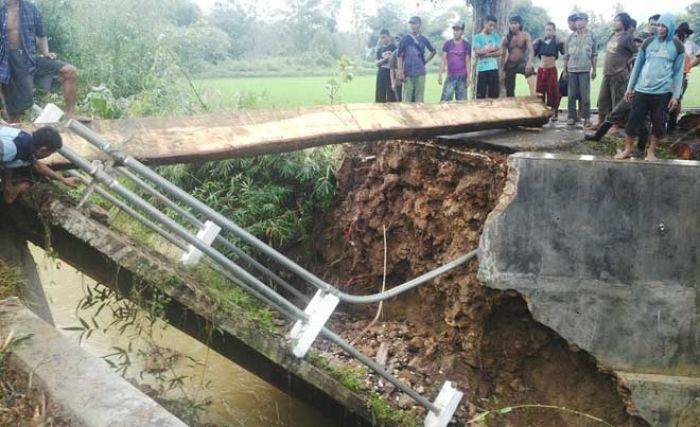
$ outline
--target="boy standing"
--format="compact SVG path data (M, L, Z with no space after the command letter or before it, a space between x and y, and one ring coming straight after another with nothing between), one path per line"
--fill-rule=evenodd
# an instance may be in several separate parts
M597 129L605 120L606 116L621 102L624 96L629 78L629 64L637 50L633 37L629 31L631 24L631 17L626 13L620 13L615 18L613 22L614 33L610 37L606 45L606 54L604 68L604 75L600 90L598 103L599 117Z
M515 86L517 73L525 76L529 86L531 96L535 94L535 73L533 64L534 60L534 51L532 45L532 39L530 34L523 30L522 18L516 15L510 18L509 25L509 32L503 43L502 63L504 64L503 69L503 79L505 83L507 97L515 97Z
M590 127L590 82L596 78L597 55L597 45L595 37L587 28L588 15L581 13L576 16L576 23L577 31L569 36L566 45L566 53L564 61L564 74L568 79L568 92L570 99L568 106L568 125L574 125L577 120L576 102L571 102L571 96L575 95L580 100L582 112L581 117L584 121L584 127Z
M536 93L543 97L546 103L554 112L553 121L558 121L558 114L561 98L558 79L558 72L556 66L556 62L560 54L564 54L564 45L556 38L556 25L552 22L547 22L545 29L545 38L537 40L533 46L534 53L540 60L540 65L537 71L537 78Z
M399 81L403 83L403 102L424 102L425 79L426 73L426 64L435 57L436 51L428 39L421 34L421 28L422 22L420 17L415 16L409 19L410 30L410 34L404 36L400 43L398 50L398 59ZM430 53L426 58L425 54L426 48Z
M651 141L645 157L647 161L656 161L655 152L659 139L665 135L668 116L668 111L677 108L682 91L683 75L685 59L685 50L683 44L674 37L675 27L675 18L670 14L665 14L660 17L657 28L658 35L647 39L641 48L629 81L625 99L632 102L631 110L626 131L625 150L614 157L618 159L627 159L632 156L633 140L640 132L640 128L645 125L646 118L650 115L652 128Z
M388 30L384 29L380 31L380 40L376 55L376 64L378 68L376 87L375 102L380 103L395 102L395 96L391 84L391 75L390 63L395 47L393 43Z
M499 98L500 92L499 59L502 54L501 42L502 42L501 36L495 32L495 28L497 20L494 16L488 15L485 20L483 31L474 37L474 52L477 58L477 86L476 91L478 99L488 98Z
M453 25L454 38L446 42L443 47L441 58L441 64L438 77L438 84L443 85L443 74L447 68L447 79L444 83L443 91L441 101L451 101L455 99L459 101L467 100L467 89L470 72L471 45L463 39L465 24L460 22Z

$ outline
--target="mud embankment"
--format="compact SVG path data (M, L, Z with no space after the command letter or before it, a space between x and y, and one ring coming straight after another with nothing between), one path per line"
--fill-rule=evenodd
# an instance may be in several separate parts
M494 409L520 404L544 404L571 408L599 417L616 426L644 425L643 421L629 415L627 392L612 375L600 371L591 357L567 343L551 330L533 320L523 299L515 293L496 291L483 287L476 278L477 260L385 305L382 319L359 340L357 346L365 353L386 361L390 370L419 390L433 397L446 378L455 381L466 394L469 403L461 408L457 416L462 423L485 409ZM445 263L477 247L484 222L498 200L506 180L505 155L486 151L470 152L438 147L428 143L389 142L346 148L344 161L337 175L340 202L326 219L322 240L318 246L324 268L317 272L333 283L341 284L347 291L360 294L380 291L384 272L384 226L388 245L387 289ZM496 424L529 426L598 425L589 419L554 410L528 409L514 411L499 418ZM332 327L349 339L354 339L374 315L376 307L345 306ZM374 386L402 406L410 408L411 402L388 385L380 383Z

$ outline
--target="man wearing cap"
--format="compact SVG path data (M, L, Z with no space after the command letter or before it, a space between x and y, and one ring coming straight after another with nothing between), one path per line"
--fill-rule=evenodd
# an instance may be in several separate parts
M674 131L677 125L678 119L681 109L680 100L681 102L688 86L690 71L695 67L700 64L700 47L689 37L695 32L688 26L690 25L686 22L681 23L676 31L676 37L683 43L685 51L684 76L682 90L678 108L670 112L668 127L669 132Z
M658 32L657 27L657 23L660 18L660 14L656 14L649 17L647 25L647 30L639 34L639 36L643 41L651 37L656 36Z
M399 79L403 84L403 102L424 102L425 81L426 71L426 64L435 57L436 51L428 39L421 34L421 19L416 16L409 19L410 33L402 38L398 50L398 65ZM430 53L426 58L425 54L426 48Z
M596 78L597 55L597 43L595 37L587 28L588 15L581 13L576 16L576 23L577 31L570 35L566 44L566 53L564 59L564 74L568 79L568 93L570 97L574 95L581 101L581 115L584 122L584 127L590 127L590 82ZM574 125L577 120L576 104L569 99L567 125Z
M668 111L677 108L682 91L683 75L685 60L685 50L683 44L674 37L675 29L675 17L671 14L665 14L660 17L658 24L658 35L647 39L642 46L630 78L625 99L632 102L631 110L626 130L625 150L614 157L618 159L627 159L632 156L633 140L640 133L640 128L646 124L647 117L649 117L652 125L651 141L647 151L645 159L649 161L656 160L655 152L659 139L664 136L667 130Z
M485 18L483 31L476 35L473 40L474 49L474 53L477 58L476 69L477 67L476 95L477 99L490 98L498 98L500 94L499 69L499 59L502 54L501 41L501 36L495 32L495 28L497 20L494 16L490 15Z
M441 59L441 63L438 78L438 84L443 85L443 75L447 68L447 79L444 84L441 101L451 101L455 99L459 101L467 100L467 89L470 72L469 70L471 54L471 45L463 39L465 24L460 22L453 25L454 38L445 42L442 50Z
M524 75L528 83L531 97L535 95L536 75L534 68L534 50L532 46L532 39L530 34L523 30L521 17L517 15L510 18L509 23L509 32L503 43L502 63L504 64L502 78L505 84L506 92L507 97L515 97L515 86L517 73Z
M616 15L613 21L613 33L607 41L603 77L598 100L598 127L604 122L606 117L619 102L623 100L629 78L629 62L637 51L633 36L629 32L632 18L625 12Z

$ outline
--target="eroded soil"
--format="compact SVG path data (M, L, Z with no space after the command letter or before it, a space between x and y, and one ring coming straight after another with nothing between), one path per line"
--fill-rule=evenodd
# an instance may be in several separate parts
M457 415L462 424L484 410L523 404L544 404L570 408L598 417L615 426L645 425L628 414L626 391L613 375L600 371L590 356L569 345L554 332L533 320L523 299L515 293L506 293L485 288L476 280L477 260L384 305L382 319L359 339L356 345L364 352L378 359L405 382L433 397L446 379L454 381L467 396ZM341 284L347 291L358 294L380 291L384 272L384 226L387 240L387 289L437 267L477 247L484 222L498 200L506 178L505 156L497 153L453 150L426 143L388 142L346 148L344 161L337 175L340 203L326 218L323 238L318 247L324 268L317 272L333 283ZM489 425L543 426L580 426L601 424L588 418L551 409L519 409L490 420ZM345 312L334 319L333 327L351 341L366 327L376 311L376 307L343 306ZM389 385L379 381L372 385L402 407L411 408L412 401Z

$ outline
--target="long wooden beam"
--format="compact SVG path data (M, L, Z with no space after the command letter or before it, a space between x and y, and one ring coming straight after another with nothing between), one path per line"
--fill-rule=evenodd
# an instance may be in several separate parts
M508 98L473 102L430 104L395 103L391 104L354 104L312 107L286 111L262 110L188 117L127 119L95 122L89 126L101 134L115 146L146 163L156 165L247 157L264 154L294 151L319 146L350 142L361 142L394 139L432 138L438 135L514 126L542 126L551 113L538 98ZM89 158L99 158L98 153L87 143L71 133L64 133L64 142L79 153ZM48 162L58 167L67 167L65 158L54 156Z

